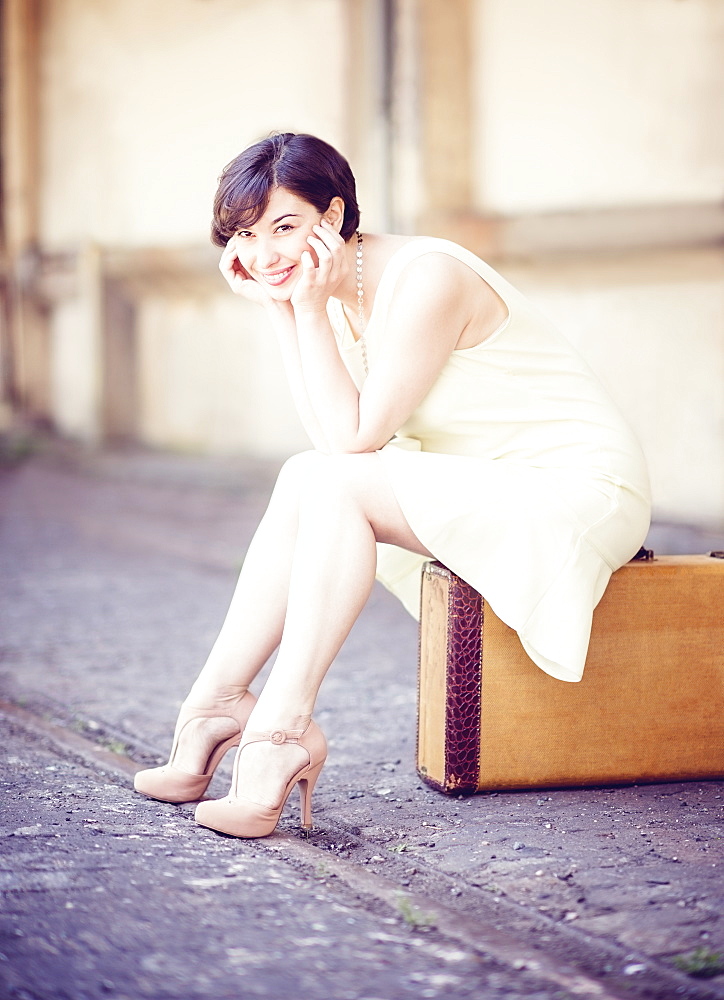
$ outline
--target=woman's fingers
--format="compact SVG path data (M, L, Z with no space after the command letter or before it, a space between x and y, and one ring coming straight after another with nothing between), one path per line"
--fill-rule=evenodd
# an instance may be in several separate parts
M314 239L316 243L321 244L329 253L342 255L344 252L345 243L342 238L331 225L323 220L320 224L313 227L314 236L309 237L310 241Z
M333 259L333 252L325 242L311 233L307 238L307 241L314 250L320 261L329 261Z
M329 235L332 240L342 246L344 246L345 242L343 238L340 234L325 218L320 221L320 229Z
M258 282L254 281L239 260L234 237L232 237L222 252L219 263L219 268L233 293L263 305L268 297Z
M307 237L307 241L316 255L318 262L316 278L325 282L330 281L338 281L346 267L345 248L345 243L332 227L323 224L313 226L313 232Z
M300 259L303 269L303 270L311 272L315 270L315 264L312 255L309 251L303 251Z
M234 238L232 237L222 252L219 262L219 268L226 279L229 283L239 271L241 266L238 260L237 252Z
M235 289L242 280L251 280L251 277L240 262L234 238L232 237L223 251L219 263L219 268L226 279Z

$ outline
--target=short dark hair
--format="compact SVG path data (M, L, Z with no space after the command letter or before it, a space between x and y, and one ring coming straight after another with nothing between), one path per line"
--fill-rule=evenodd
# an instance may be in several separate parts
M312 204L321 213L326 212L333 198L339 196L345 206L341 235L346 242L358 228L360 215L357 202L355 180L347 160L332 146L320 139L308 134L281 133L272 135L247 148L225 167L221 175L214 201L211 237L213 243L222 248L240 228L253 225L262 217L274 188L283 187Z

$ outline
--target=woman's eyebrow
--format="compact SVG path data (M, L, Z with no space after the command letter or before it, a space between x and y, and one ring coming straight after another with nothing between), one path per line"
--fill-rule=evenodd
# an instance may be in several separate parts
M272 225L275 225L281 221L286 218L302 217L298 214L292 213L288 213L277 218L272 221Z

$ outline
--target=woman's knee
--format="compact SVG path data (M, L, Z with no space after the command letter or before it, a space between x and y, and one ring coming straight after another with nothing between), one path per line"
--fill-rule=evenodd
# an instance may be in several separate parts
M354 484L355 477L353 473L354 463L343 460L358 456L332 455L310 450L293 456L286 460L278 475L272 498L272 503L281 503L287 508L290 504L296 508L306 500L317 505L344 504L347 498L353 499L356 491Z
M285 461L277 476L275 487L275 492L293 493L298 495L305 484L314 473L314 469L319 463L319 459L325 457L318 452L311 450L293 455Z
M341 454L331 455L310 451L295 456L286 462L282 472L287 482L293 483L299 508L313 511L317 514L326 513L333 519L335 515L356 511L366 518L379 541L386 541L425 555L430 555L413 533L406 520L385 473L384 464L377 453Z
M298 503L306 498L315 503L322 504L356 503L361 506L366 506L368 497L380 494L380 466L379 457L375 453L327 454L311 450L293 456L286 461L279 473L275 493L288 498L293 496Z
M314 457L303 463L300 498L308 500L323 507L354 506L358 507L366 512L369 498L378 492L379 458L375 453L332 454L312 453Z
M365 454L327 454L312 450L294 455L285 462L277 478L277 489L287 492L291 490L298 496L319 494L326 495L354 494L365 480L365 471L371 472L369 461L373 456Z

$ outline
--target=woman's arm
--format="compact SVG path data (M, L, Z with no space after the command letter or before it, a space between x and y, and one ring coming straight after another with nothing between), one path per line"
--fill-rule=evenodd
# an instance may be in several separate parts
M271 322L277 336L285 372L294 404L301 422L315 450L325 452L330 452L330 446L322 427L311 404L302 368L297 331L293 312L290 307L288 310L271 310Z
M305 275L293 295L301 368L307 395L330 452L370 452L383 447L428 393L471 318L473 307L466 266L443 254L426 254L406 267L397 282L389 309L380 351L360 394L351 378L339 353L322 298L313 294L313 285L324 286L327 255L336 252L326 245L333 241L328 237L324 241L310 239L319 259L319 267L312 268L311 256L305 267ZM485 283L480 281L475 287L482 293Z

